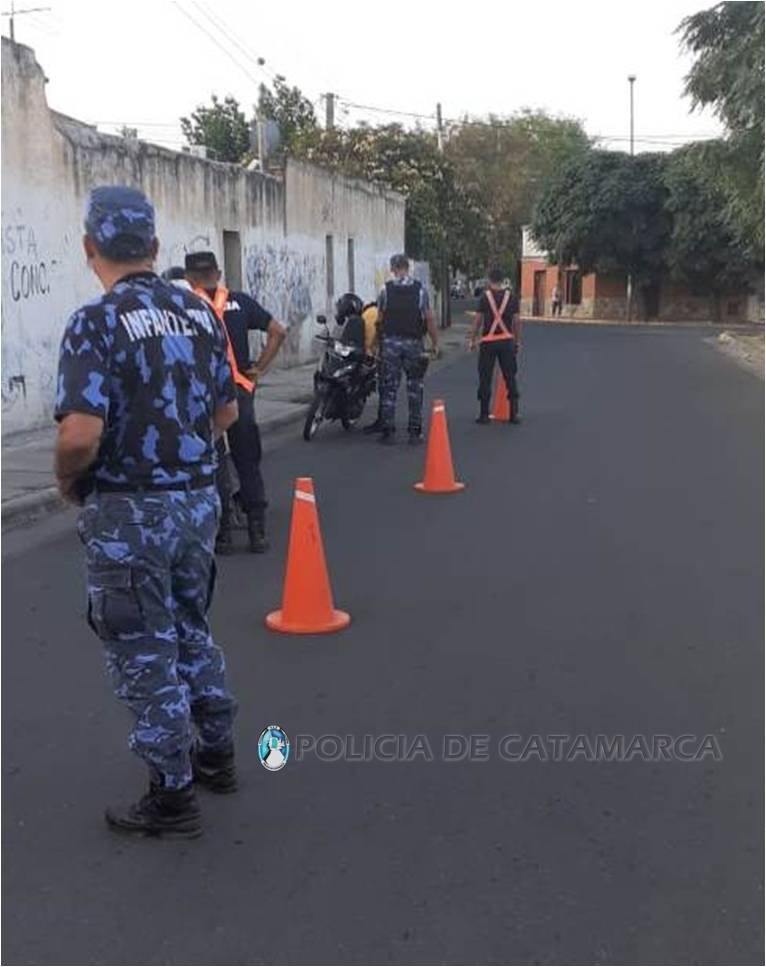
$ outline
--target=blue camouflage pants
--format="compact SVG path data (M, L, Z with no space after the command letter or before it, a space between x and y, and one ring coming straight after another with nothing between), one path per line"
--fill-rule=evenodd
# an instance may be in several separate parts
M425 369L423 365L423 339L386 335L383 341L382 359L381 421L387 429L394 429L396 400L402 372L406 374L408 405L408 432L413 433L420 433L422 428L423 380Z
M86 549L89 624L104 643L107 665L117 697L129 707L136 719L128 744L170 788L181 788L192 780L190 752L196 733L200 745L213 749L230 744L236 703L226 687L224 656L211 637L207 615L215 581L214 544L221 507L214 486L190 492L94 493L88 497L79 521L79 533Z

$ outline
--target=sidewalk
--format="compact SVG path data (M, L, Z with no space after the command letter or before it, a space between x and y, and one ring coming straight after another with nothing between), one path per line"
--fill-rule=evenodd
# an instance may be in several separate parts
M58 494L52 472L55 435L55 427L15 434L3 439L1 472L2 490L1 512L3 529L28 522L46 513L62 509L64 505ZM315 361L300 366L270 371L259 385L256 397L256 414L262 436L266 436L286 426L302 421L313 392L313 375L317 365ZM432 365L431 372L454 360L465 342L466 326L456 318L452 328L441 333L442 359Z

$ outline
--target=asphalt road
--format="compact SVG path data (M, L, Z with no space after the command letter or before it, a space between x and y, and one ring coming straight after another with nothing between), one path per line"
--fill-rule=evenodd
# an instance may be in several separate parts
M525 351L522 426L474 426L474 360L466 358L434 375L426 390L447 400L453 451L465 493L436 499L415 493L425 452L402 445L385 451L367 438L330 428L309 445L292 434L267 456L275 550L261 559L243 555L222 561L213 625L227 652L231 682L241 702L237 736L243 788L236 797L203 796L206 836L182 844L118 838L100 820L103 804L139 792L144 772L125 747L127 716L110 694L97 641L84 626L81 552L66 518L8 537L4 564L4 964L289 964L312 963L747 964L761 962L763 769L762 383L707 345L700 329L529 326ZM278 605L293 477L313 475L337 605L352 612L352 627L332 637L288 638L264 630L264 613ZM712 735L721 754L696 761L539 761L505 761L497 745L505 735ZM311 754L271 775L256 761L257 736L271 722L296 735L425 735L432 761L323 761ZM444 734L488 735L489 760L444 762L440 753Z

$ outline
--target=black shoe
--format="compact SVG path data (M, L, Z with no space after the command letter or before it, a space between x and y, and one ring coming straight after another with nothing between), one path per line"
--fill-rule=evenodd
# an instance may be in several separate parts
M410 431L408 435L408 441L409 445L414 446L421 445L424 441L423 435L421 431Z
M490 424L490 419L489 415L485 413L481 413L476 419L476 424Z
M384 426L381 420L377 419L375 421L367 425L362 428L362 433L367 435L371 435L376 433L380 433L384 431Z
M215 554L225 556L234 553L235 548L232 530L229 523L224 524L222 523L217 534L215 544Z
M395 445L395 431L390 429L384 429L381 434L379 439L379 443L385 445Z
M234 757L234 749L232 744L222 749L216 750L207 750L196 746L192 752L192 765L195 782L206 787L213 792L223 794L232 793L237 790L237 776Z
M191 783L180 789L167 789L152 781L149 791L136 803L124 809L107 808L105 815L106 821L112 830L140 835L170 838L195 838L200 836L203 832L199 807L194 787Z
M271 545L265 535L265 521L262 513L257 513L249 512L247 516L247 525L249 545L249 549L251 553L265 553Z

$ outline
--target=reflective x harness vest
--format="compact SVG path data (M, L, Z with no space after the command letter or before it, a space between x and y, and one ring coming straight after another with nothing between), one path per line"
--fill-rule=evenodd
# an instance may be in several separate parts
M488 333L480 338L479 342L487 342L501 340L514 339L513 334L509 331L504 322L503 315L508 305L510 298L510 291L506 289L500 308L498 308L491 289L487 289L485 293L489 306L493 314L493 321L490 329Z
M213 300L204 289L195 287L193 292L209 304L218 318L224 333L226 341L227 355L235 384L251 394L255 390L255 384L241 373L237 365L229 333L224 321L224 313L229 300L229 290L224 286L218 286Z

